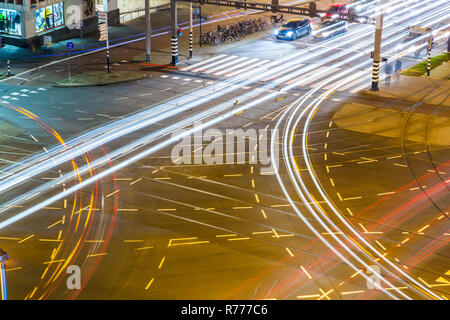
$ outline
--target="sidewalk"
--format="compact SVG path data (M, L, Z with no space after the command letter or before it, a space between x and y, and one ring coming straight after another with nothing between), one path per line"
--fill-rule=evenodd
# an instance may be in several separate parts
M444 106L450 106L450 100L447 96L450 91L450 82L448 78L450 75L450 64L447 62L432 70L430 76L431 77L425 76L418 77L401 75L399 84L396 84L392 78L391 81L391 85L387 86L383 81L380 86L380 91L376 92L370 91L364 91L359 94L375 97L379 97L391 99L400 99L413 102L417 102L423 97L424 93L420 89L427 87L431 88L440 81L443 81L438 91L434 94L432 98L427 99L427 104L436 105L442 104Z
M12 63L11 68L16 74L38 64L45 63L68 57L67 46L68 41L75 43L75 47L72 51L73 56L80 52L96 50L105 46L104 42L98 42L99 32L83 36L83 40L79 37L54 43L49 51L42 47L34 52L27 49L15 47L8 45L0 50L0 74L6 67L6 60L10 59ZM156 11L151 14L152 29L153 33L152 43L153 64L170 64L170 37L167 33L170 26L170 10ZM237 9L230 7L223 7L211 5L202 5L202 14L209 19L202 24L202 33L216 28L218 24L229 24L249 18L266 15L268 23L271 12L261 13L255 15L239 14L252 12L252 10ZM121 42L143 38L145 29L145 18L141 17L116 26L109 26L110 46ZM179 41L180 63L187 63L189 31L188 25L189 19L189 7L187 3L178 3L178 24L183 28L184 34ZM194 29L194 39L195 43L194 54L194 62L213 54L231 48L230 46L239 45L239 41L233 45L207 46L210 51L198 52L199 29L197 25ZM332 1L328 0L318 2L318 8L325 9ZM144 49L141 54L134 57L135 62L142 61L144 56ZM280 4L292 2L290 0L280 1ZM284 14L285 18L288 19L294 15ZM198 19L194 19L194 24L198 24ZM227 19L222 21L219 19Z
M362 133L382 136L397 139L401 139L405 133L408 140L421 143L428 143L435 146L446 147L450 146L450 114L445 107L450 106L448 95L450 91L450 83L448 79L450 71L447 63L432 70L430 77L401 76L399 84L393 83L387 87L383 82L378 92L364 91L355 96L355 101L343 105L333 114L333 119L339 128ZM422 100L424 104L418 104L411 114L407 108Z
M53 84L54 87L60 87L64 88L73 87L99 86L103 85L116 84L139 80L146 78L151 77L145 73L140 72L124 71L114 71L110 73L107 73L103 71L92 71L70 77L72 78L59 81Z

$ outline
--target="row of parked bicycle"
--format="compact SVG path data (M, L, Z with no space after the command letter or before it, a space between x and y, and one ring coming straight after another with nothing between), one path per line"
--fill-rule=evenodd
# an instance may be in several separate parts
M267 31L269 28L269 26L265 19L260 17L261 18L239 22L233 25L222 26L218 25L217 30L212 31L202 34L201 38L202 44L213 45L219 45L222 43L230 43L234 41L239 41L241 37L245 36L252 33L260 31Z

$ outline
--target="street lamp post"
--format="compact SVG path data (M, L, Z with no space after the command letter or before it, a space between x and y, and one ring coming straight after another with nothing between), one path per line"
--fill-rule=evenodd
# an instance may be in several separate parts
M2 300L8 300L7 289L6 270L6 262L9 258L9 256L7 252L0 248L0 254L1 274L1 284Z

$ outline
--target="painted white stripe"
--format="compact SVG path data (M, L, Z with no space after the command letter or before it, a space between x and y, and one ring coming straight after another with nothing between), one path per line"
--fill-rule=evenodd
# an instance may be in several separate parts
M269 75L271 76L262 80L263 81L270 81L276 79L281 76L281 75L286 74L286 70L282 70L284 71L281 71L273 75ZM294 66L294 69L297 68L304 66L304 64L299 64ZM289 69L292 70L292 69L293 68Z
M324 84L329 80L327 76L330 74L332 74L340 70L339 68L328 68L328 72L325 74L319 75L321 76L313 81L327 77L321 81L317 83L312 84L311 87L317 87Z
M182 68L181 70L184 71L190 70L202 65L206 64L221 58L227 55L223 54L219 54L221 55L218 55L208 59L200 61L200 62L194 64L187 67Z
M244 68L225 75L227 77L232 77L240 73L241 73L245 72L254 68L270 61L271 60L263 60L249 67Z
M323 70L329 68L325 66L321 66L323 67L319 67L303 75L293 79L289 80L286 84L290 84L298 81L304 79L310 78L310 77L319 73ZM301 83L300 85L305 85L317 79L312 79L310 80L306 80L306 81Z
M251 63L253 63L259 60L258 58L255 58L248 60L236 65L216 73L213 75L221 75L225 73L230 72L243 66L247 65ZM252 67L255 67L255 65L252 65Z
M208 70L204 71L207 73L215 71L223 70L225 68L236 63L240 62L244 60L248 60L250 58L246 57L242 57L240 58L235 60L229 61L229 62L218 66L213 68L208 68Z
M363 76L368 74L364 71L361 71L357 73L357 79L341 87L337 88L337 91L344 91L355 86L356 85L366 80ZM328 90L332 88L335 84L336 83L333 83L323 88L327 90Z
M371 85L371 81L370 77L364 77L363 81L365 82L360 86L350 91L350 93L354 94L355 93L365 89L366 90L368 90L369 89ZM384 78L380 78L380 81L385 78L383 77Z
M201 71L203 72L207 72L212 69L213 66L219 65L230 60L232 60L236 58L236 56L229 56L224 59L208 64L204 65L199 68L198 67L190 70L193 72L197 72Z

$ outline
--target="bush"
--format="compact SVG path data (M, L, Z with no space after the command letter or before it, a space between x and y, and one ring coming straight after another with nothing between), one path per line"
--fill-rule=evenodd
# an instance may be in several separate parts
M426 74L427 70L427 60L426 60L402 72L401 74L407 76L421 76L425 74ZM430 65L431 70L441 65L441 64L450 60L450 53L444 53L431 58Z

